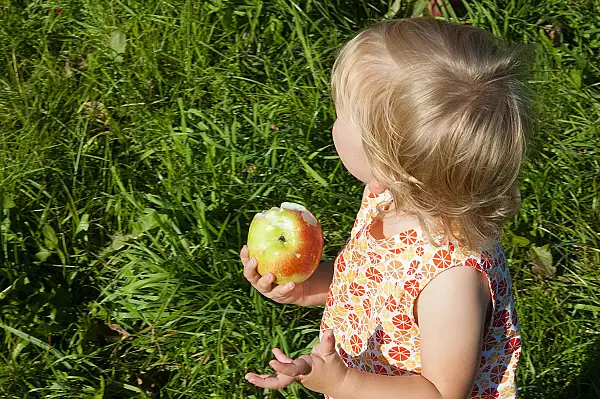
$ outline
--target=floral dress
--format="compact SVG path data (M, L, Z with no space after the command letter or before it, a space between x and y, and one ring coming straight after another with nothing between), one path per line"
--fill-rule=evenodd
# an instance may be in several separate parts
M483 273L487 277L491 294L493 310L491 320L485 331L478 373L470 397L482 399L516 399L515 373L521 350L520 328L514 304L511 278L503 249L500 243L475 251L454 245L439 235L434 237L441 246L437 247L429 243L426 236L419 229L410 229L385 239L375 240L370 233L372 219L393 200L388 190L381 194L369 193L363 201L348 242L335 260L334 274L320 328L321 334L327 329L333 329L336 340L336 349L347 366L367 372L395 376L420 374L421 369L419 328L413 316L413 308L420 291L438 274L453 267L472 267Z

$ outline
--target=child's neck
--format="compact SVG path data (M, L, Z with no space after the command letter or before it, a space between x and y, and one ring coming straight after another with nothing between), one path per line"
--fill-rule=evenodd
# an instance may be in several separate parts
M390 211L380 217L373 220L370 232L373 238L378 239L385 239L410 229L422 229L419 220L415 217L410 215L405 211L396 212L393 202L388 209Z

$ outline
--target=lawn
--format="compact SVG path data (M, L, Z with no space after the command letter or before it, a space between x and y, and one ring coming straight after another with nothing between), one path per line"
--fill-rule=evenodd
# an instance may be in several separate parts
M330 130L335 117L327 85L336 49L358 29L378 20L421 13L421 1L281 0L123 0L19 1L1 0L0 5L0 227L0 398L235 398L320 397L296 384L284 391L266 393L243 380L247 370L267 370L272 347L279 346L294 356L308 351L317 339L322 307L303 308L279 305L258 295L243 277L238 254L254 213L286 200L300 202L315 211L323 226L326 243L325 258L331 259L345 242L360 201L362 186L343 168L331 143ZM503 239L512 270L525 343L518 376L522 399L600 398L600 0L561 1L469 0L458 13L447 13L445 18L480 26L509 41L530 44L535 64L531 85L537 94L538 127L521 179L522 203L520 214L508 223Z

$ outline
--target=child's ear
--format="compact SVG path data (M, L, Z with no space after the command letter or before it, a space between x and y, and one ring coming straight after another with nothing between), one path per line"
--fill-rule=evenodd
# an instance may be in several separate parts
M378 181L376 179L372 179L368 184L369 191L375 194L379 194L383 193L386 189L386 187Z

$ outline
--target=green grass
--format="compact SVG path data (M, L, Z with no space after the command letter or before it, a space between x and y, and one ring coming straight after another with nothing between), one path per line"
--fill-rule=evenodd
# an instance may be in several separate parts
M334 114L328 91L329 74L336 49L359 28L388 16L409 16L415 8L412 2L236 0L179 1L35 1L27 3L3 0L0 4L0 202L0 398L262 398L265 394L242 379L247 370L264 370L271 357L270 348L278 344L295 356L315 343L322 309L278 305L256 294L242 276L238 253L254 213L286 199L306 204L323 223L327 257L331 258L346 240L363 189L341 166L329 137ZM522 174L522 210L507 226L505 243L513 272L524 339L524 352L518 376L522 398L600 398L600 151L600 21L598 0L572 2L496 1L468 1L465 12L448 18L481 26L508 40L536 44L534 89L538 92L539 123L534 148ZM532 252L547 245L554 262L544 273L532 273ZM319 397L297 385L285 391L269 393L270 397Z

